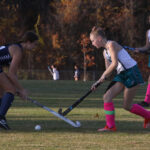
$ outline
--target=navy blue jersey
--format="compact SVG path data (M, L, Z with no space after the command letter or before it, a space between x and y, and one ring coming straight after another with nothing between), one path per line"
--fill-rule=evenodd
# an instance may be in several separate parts
M12 59L11 54L10 56L9 49L8 51L9 46L14 45L12 44L10 45L0 46L0 66L7 66L11 63ZM19 44L14 44L17 45L21 48L23 47Z

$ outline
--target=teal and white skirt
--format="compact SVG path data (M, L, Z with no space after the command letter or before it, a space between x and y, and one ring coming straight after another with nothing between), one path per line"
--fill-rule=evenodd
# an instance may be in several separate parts
M135 66L126 70L121 72L114 77L113 81L120 82L124 84L127 88L131 88L139 84L145 83L144 82L142 76L139 70L137 65L135 65Z

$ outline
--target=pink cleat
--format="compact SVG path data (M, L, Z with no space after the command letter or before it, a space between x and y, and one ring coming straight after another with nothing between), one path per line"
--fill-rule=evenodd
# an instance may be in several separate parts
M96 131L101 132L113 132L117 130L116 127L109 128L107 125L103 128L100 128Z
M143 127L146 128L150 128L150 119L146 119L145 118Z

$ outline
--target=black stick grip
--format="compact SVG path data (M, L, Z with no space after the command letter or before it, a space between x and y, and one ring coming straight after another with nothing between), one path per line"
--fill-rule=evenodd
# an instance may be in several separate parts
M86 94L79 99L73 104L69 107L67 107L69 108L65 110L62 114L64 117L66 115L73 109L78 105L91 93L92 93L93 90L91 88ZM98 85L97 83L95 87L97 88L100 84L99 82Z

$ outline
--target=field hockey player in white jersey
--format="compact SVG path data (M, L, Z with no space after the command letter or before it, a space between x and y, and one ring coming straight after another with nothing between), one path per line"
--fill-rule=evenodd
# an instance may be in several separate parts
M90 39L92 43L92 45L96 47L97 48L101 48L101 47L105 48L103 55L104 56L106 69L100 77L98 81L93 84L91 88L93 90L95 90L96 85L105 81L105 79L109 77L115 69L116 71L117 69L117 73L113 80L108 87L103 97L104 103L104 108L106 120L106 126L103 128L98 129L99 132L106 131L116 131L115 118L115 109L113 101L114 98L122 92L123 92L123 108L128 111L144 118L145 119L144 124L144 128L148 128L150 125L150 111L145 110L144 108L137 104L132 103L137 89L142 82L143 84L143 80L141 74L139 70L136 62L128 53L123 47L116 42L107 40L107 39L103 30L99 27L94 27L91 32L90 35Z
M139 103L138 104L144 107L149 107L150 103L150 76L149 74L148 81L147 89L144 101L142 101ZM148 29L146 33L146 42L145 46L138 48L137 47L135 51L138 52L143 52L150 51L150 29ZM148 17L148 22L150 26L150 14ZM148 67L150 67L150 54L149 56L149 60Z

